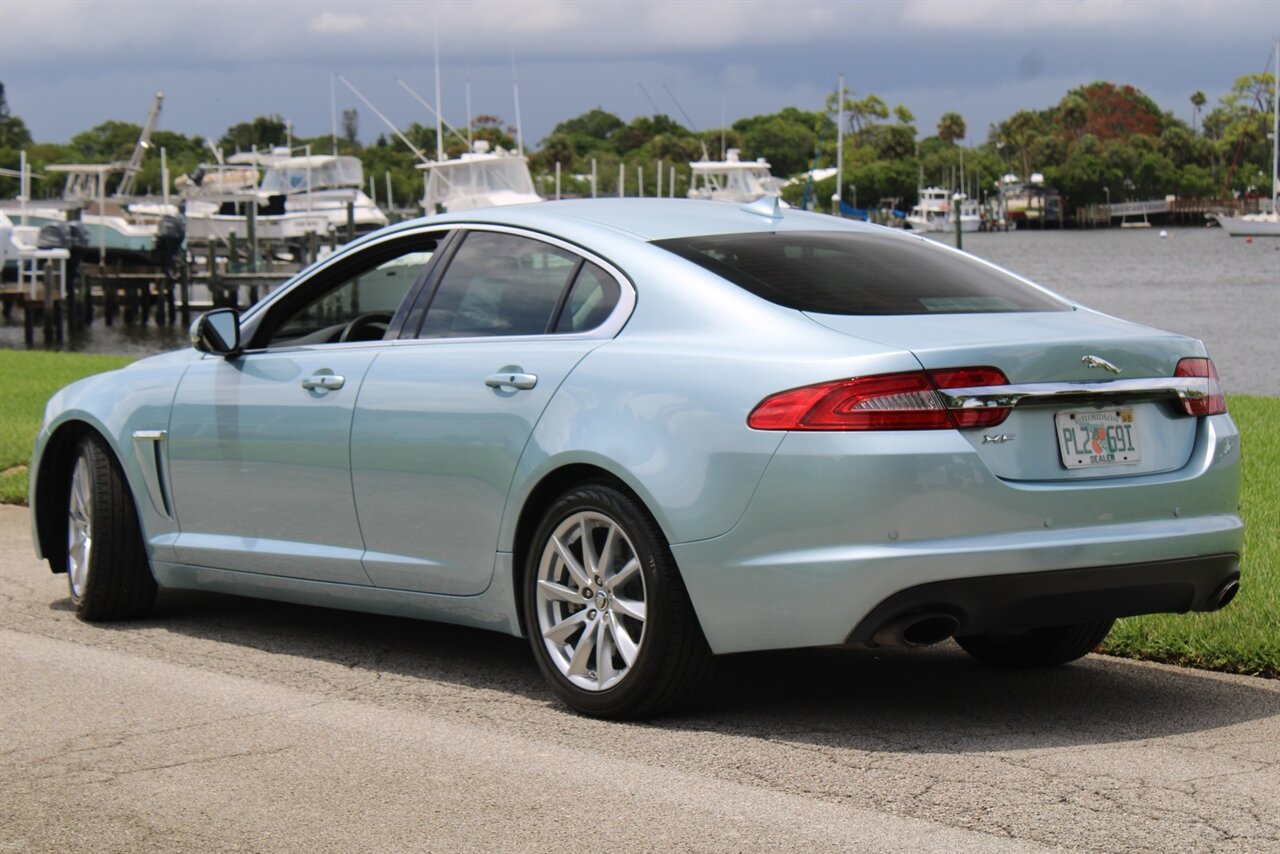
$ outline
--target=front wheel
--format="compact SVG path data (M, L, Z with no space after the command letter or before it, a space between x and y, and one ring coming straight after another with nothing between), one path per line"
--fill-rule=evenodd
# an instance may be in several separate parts
M592 716L618 719L650 716L671 710L689 699L702 681L710 664L710 651L700 629L666 541L654 520L632 497L608 485L588 485L565 493L549 508L538 528L529 553L524 589L525 615L534 655L552 690L575 711Z
M77 447L69 485L67 532L67 570L70 593L77 617L87 621L128 619L145 616L154 602L157 586L149 566L132 496L108 448L97 437L86 437Z
M956 637L956 641L967 653L986 664L1011 668L1033 668L1064 664L1082 657L1097 647L1105 638L1114 624L1114 619L1093 622L1026 629L1018 631Z

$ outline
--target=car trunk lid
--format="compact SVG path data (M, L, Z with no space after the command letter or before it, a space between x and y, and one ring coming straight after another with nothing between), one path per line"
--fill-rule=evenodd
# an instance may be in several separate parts
M911 351L926 370L984 366L998 368L1008 379L1008 385L997 389L943 389L943 400L954 409L1010 404L1009 416L997 426L961 430L994 475L1008 480L1051 481L1142 476L1179 469L1190 459L1198 420L1185 414L1178 403L1179 394L1195 393L1196 382L1173 376L1179 359L1205 355L1198 341L1081 309L1067 312L891 316L809 315L815 322L840 332Z

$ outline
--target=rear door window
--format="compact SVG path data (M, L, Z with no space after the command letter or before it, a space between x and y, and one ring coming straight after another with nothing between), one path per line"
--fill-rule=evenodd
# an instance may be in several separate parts
M547 332L571 277L578 268L580 258L573 253L540 241L505 233L476 231L469 233L451 261L429 305L419 337L427 338L535 335Z
M808 312L843 315L892 315L1066 311L1071 306L1005 272L926 241L899 235L844 232L777 232L703 236L661 240L655 244L699 265L762 298L782 306Z

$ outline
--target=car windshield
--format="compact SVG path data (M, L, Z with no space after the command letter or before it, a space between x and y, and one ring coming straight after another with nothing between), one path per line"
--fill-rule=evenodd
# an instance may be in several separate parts
M789 308L823 314L854 315L891 315L1066 311L1070 306L1005 272L928 242L892 235L845 232L776 232L699 236L655 241L659 246L701 266L764 299Z

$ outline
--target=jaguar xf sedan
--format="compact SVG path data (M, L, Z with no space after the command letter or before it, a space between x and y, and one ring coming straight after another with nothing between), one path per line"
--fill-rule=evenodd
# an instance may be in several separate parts
M997 667L1053 666L1080 658L1101 642L1118 616L1217 609L1237 591L1243 527L1238 511L1240 443L1213 365L1200 341L1109 317L969 255L906 233L785 208L767 198L749 205L681 200L577 200L419 218L368 235L306 270L246 312L215 308L192 324L192 347L72 384L50 399L33 455L31 501L35 548L68 582L78 616L91 621L142 617L161 588L204 590L453 623L525 636L552 692L578 713L612 718L655 716L691 699L717 654L811 646L918 646L952 638L977 659Z

